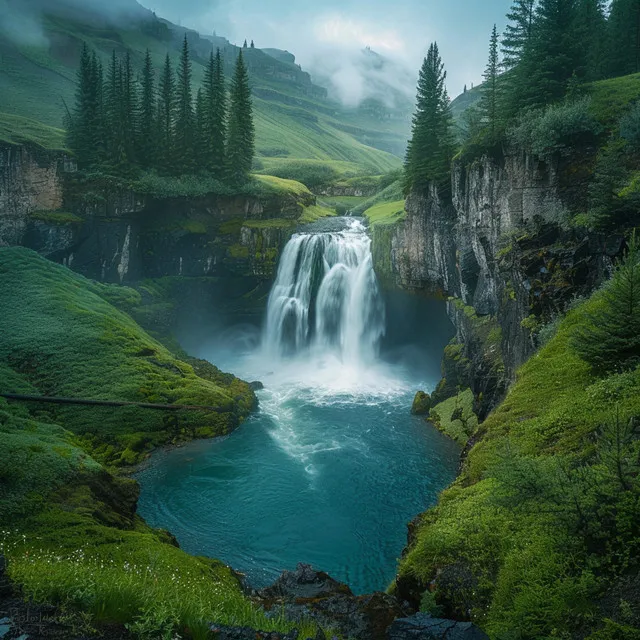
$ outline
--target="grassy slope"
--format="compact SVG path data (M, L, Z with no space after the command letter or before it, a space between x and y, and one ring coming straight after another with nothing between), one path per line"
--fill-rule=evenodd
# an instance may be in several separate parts
M197 436L203 437L225 433L237 426L253 405L253 395L245 384L231 376L208 380L198 377L189 364L177 360L168 350L145 333L127 314L114 307L129 308L139 305L140 295L129 289L94 283L25 249L3 247L0 251L0 295L2 310L0 317L0 359L22 374L43 395L178 404L217 406L222 412L183 412L169 419L164 413L133 408L111 409L95 407L62 407L55 409L52 417L83 438L101 460L111 463L133 463L152 445Z
M398 147L407 136L407 123L380 121L365 115L344 110L335 103L305 95L304 90L291 83L279 81L257 72L252 75L253 86L262 93L269 90L268 99L254 97L258 155L314 159L325 161L342 161L356 164L360 172L381 173L399 166L399 158L362 142L392 139ZM58 17L45 19L45 31L52 44L42 48L12 43L0 34L0 53L3 63L0 67L0 112L19 114L54 127L61 127L66 104L73 105L75 71L82 40L100 52L106 62L112 51L130 51L135 68L141 68L145 49L150 48L156 68L160 69L165 55L168 51L176 64L178 59L178 47L175 41L155 37L138 29L105 26L97 27L73 23ZM196 56L193 65L194 82L196 86L202 81L205 61ZM257 50L247 53L260 61L261 52Z
M152 530L134 514L137 491L135 482L115 475L99 462L131 462L150 445L193 436L219 434L236 425L254 401L246 384L211 367L196 365L201 377L146 334L127 314L117 308L135 307L140 296L130 289L93 283L22 248L0 249L0 389L29 394L54 394L85 397L199 403L229 408L225 414L194 413L179 417L177 424L167 414L133 409L100 411L89 407L56 410L46 406L18 404L0 399L0 523L0 552L8 558L11 577L36 601L71 606L91 615L90 623L109 622L126 623L142 637L173 637L169 629L189 629L190 637L205 637L205 623L216 621L282 631L294 626L278 618L269 620L246 600L233 573L218 561L190 556L175 547L165 533ZM309 636L316 633L305 624Z
M391 225L404 219L405 213L405 199L392 202L385 202L374 206L364 211L364 215L373 226L380 225Z
M437 575L457 576L458 608L466 611L495 638L523 638L569 637L577 629L598 627L604 615L595 604L612 582L608 572L633 572L635 549L633 492L626 505L618 502L614 467L601 425L616 425L616 415L623 426L640 413L640 370L598 381L569 345L587 310L598 308L601 296L597 295L567 316L553 339L519 371L517 382L502 405L480 426L480 441L471 449L462 474L451 488L443 493L437 507L423 515L414 546L401 562L400 575L416 578L425 586ZM592 637L606 639L638 637L613 634ZM446 595L446 579L440 583Z

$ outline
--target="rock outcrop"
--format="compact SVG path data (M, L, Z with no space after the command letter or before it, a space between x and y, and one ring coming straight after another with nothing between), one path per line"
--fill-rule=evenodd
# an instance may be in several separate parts
M348 586L335 580L325 573L316 571L308 565L300 564L295 571L287 571L271 586L256 593L260 602L266 609L277 611L282 610L290 620L315 620L322 628L335 629L343 636L357 640L386 640L386 631L396 618L405 616L412 612L394 597L383 593L355 596Z
M385 285L448 299L449 314L457 329L455 359L443 366L457 376L447 381L450 389L470 387L483 399L479 412L483 417L501 398L519 366L530 356L535 346L535 335L540 326L564 310L573 298L590 292L609 273L613 258L621 252L622 239L605 237L570 224L570 211L580 210L586 188L581 188L580 174L566 157L543 162L521 153L497 160L486 157L468 166L454 165L451 194L441 194L434 186L425 194L411 194L407 201L405 220L391 227L373 227L375 267Z

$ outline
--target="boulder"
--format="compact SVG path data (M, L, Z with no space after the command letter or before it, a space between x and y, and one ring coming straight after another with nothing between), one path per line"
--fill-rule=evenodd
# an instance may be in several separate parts
M432 406L432 400L430 395L422 391L418 391L414 399L413 404L410 412L414 415L424 416L428 415Z
M355 596L348 586L335 580L325 573L316 571L309 565L300 564L294 572L285 572L272 586L257 592L266 609L284 610L285 616L294 621L310 619L315 621L319 626L337 630L342 636L355 640L385 640L387 628L396 618L408 615L409 611L394 597L384 593L378 593L362 596Z
M464 622L435 618L425 613L418 613L413 616L396 620L389 628L386 640L489 640L489 638L481 629L469 622Z

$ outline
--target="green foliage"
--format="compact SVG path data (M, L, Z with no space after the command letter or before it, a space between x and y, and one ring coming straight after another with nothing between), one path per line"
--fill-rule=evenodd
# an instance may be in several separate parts
M609 30L609 72L613 75L624 75L640 72L640 6L633 0L613 0L610 7Z
M640 102L636 102L632 107L629 112L620 119L620 136L634 152L640 151Z
M413 118L412 135L408 145L405 163L405 193L415 190L424 190L432 183L444 187L449 183L450 163L453 156L453 141L451 131L451 113L446 87L446 75L437 44L433 42L421 68L419 79L416 110Z
M65 132L61 129L48 126L36 121L16 115L4 113L0 113L0 141L12 144L21 144L34 145L48 150L61 151L66 150Z
M523 113L516 124L509 130L508 135L512 144L518 148L532 153L543 158L567 148L592 143L600 130L600 126L592 114L590 107L590 98L584 98L573 103L568 102L550 106L540 111Z
M377 194L366 200L361 204L354 208L352 213L355 215L362 215L366 211L379 204L399 201L404 197L403 190L403 179L401 178L390 184Z
M592 366L593 370L602 375L613 371L617 372L636 368L640 363L640 252L634 235L626 258L618 265L612 279L607 283L602 293L599 308L589 315L584 325L574 338L573 345L579 355Z
M214 175L222 176L225 169L227 122L227 97L224 74L224 66L221 53L218 48L215 57L211 54L208 67L205 72L204 85L204 98L205 102L203 132L205 136L205 164Z
M250 173L255 152L255 127L253 122L251 93L248 74L244 61L242 51L238 55L234 75L232 79L230 93L230 105L227 144L227 166L228 178L231 184L240 185L246 182Z
M637 417L640 413L640 369L596 380L589 365L571 347L573 339L603 305L601 293L567 313L553 338L518 373L517 381L500 407L478 428L476 445L470 450L460 477L441 497L438 507L422 516L415 542L400 566L400 574L425 586L433 582L436 600L451 614L467 616L485 628L491 637L529 639L570 636L579 627L586 634L606 624L595 605L616 581L637 570L640 483L639 483Z
M471 389L467 389L440 403L431 409L429 419L438 429L460 444L464 446L478 427L478 419L473 410L475 399Z
M125 313L113 305L130 308L140 299L138 294L128 289L94 283L25 249L0 248L0 267L3 312L0 316L0 360L22 375L42 395L109 400L120 400L172 404L215 406L222 412L193 411L170 414L130 407L115 410L107 408L75 406L45 407L52 421L64 424L66 428L82 437L82 441L100 460L113 464L129 463L121 455L141 433L147 436L147 449L160 443L223 434L236 427L253 407L254 396L245 384L239 383L220 385L204 380L195 374L191 366L178 360L164 347L150 337ZM136 453L136 461L145 456L143 450ZM28 306L23 304L25 297L31 302Z
M536 0L514 0L507 16L508 23L503 36L502 41L503 64L506 69L511 69L517 66L520 62L533 34L533 30Z
M484 74L484 82L482 86L482 97L480 103L480 109L490 141L494 141L499 130L500 126L500 113L501 103L499 75L500 67L498 49L499 44L497 27L494 25L490 39L489 58L488 64Z
M317 189L330 184L338 180L341 176L341 172L331 164L326 162L311 160L296 160L269 167L267 170L269 174L277 177L296 181L305 185L310 189Z
M185 34L178 68L176 90L176 109L174 131L174 155L175 170L178 176L193 173L197 162L195 130L195 119L192 90L192 68L187 35Z
M363 214L368 220L372 226L387 225L392 225L404 219L405 215L405 201L403 199L395 202L383 203L372 207L366 210Z

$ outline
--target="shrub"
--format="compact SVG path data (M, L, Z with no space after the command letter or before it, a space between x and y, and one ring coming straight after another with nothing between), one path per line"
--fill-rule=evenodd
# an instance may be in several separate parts
M620 371L634 368L640 364L640 254L634 234L628 254L617 268L612 279L605 287L599 308L590 314L584 326L577 331L572 342L574 348L581 358L588 362L596 373L605 374L614 371Z
M535 111L530 111L521 115L516 125L508 131L508 139L515 147L530 152L539 157L547 157L560 150L593 141L594 137L600 132L600 126L590 110L590 98L584 98L574 102L552 105L543 110Z
M626 141L629 146L634 150L640 149L640 102L637 102L627 114L620 119L620 135L622 139Z

